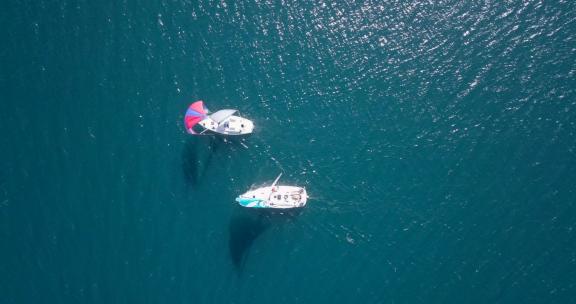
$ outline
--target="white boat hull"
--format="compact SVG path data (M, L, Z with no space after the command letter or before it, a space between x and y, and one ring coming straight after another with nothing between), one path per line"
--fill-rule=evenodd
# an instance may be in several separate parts
M201 126L205 129L202 133L206 131L210 131L218 134L235 136L242 135L247 135L252 133L254 128L254 124L251 120L237 116L232 115L223 121L219 123L216 122L209 117L206 118L198 123Z
M300 208L305 206L308 198L307 193L305 188L290 186L276 186L274 187L268 186L249 191L239 196L236 200L241 206L251 208L272 208L281 209Z

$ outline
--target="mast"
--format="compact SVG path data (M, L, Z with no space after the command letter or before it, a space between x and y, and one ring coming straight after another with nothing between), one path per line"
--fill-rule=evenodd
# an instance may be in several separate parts
M279 174L279 175L272 184L270 188L270 193L268 197L268 200L270 200L270 198L272 195L274 191L274 188L278 181L282 175L282 173Z
M271 188L275 188L273 187L275 186L282 175L282 174L281 172L277 178L276 178L271 187Z

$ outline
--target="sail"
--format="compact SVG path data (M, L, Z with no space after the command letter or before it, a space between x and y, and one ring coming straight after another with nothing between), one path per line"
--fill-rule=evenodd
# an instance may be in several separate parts
M237 110L231 109L222 109L224 110L220 110L210 115L210 118L216 122L218 124L234 114Z
M203 101L196 101L190 105L186 112L184 121L187 132L191 134L196 134L192 129L194 125L206 118L207 114L206 108L204 106Z

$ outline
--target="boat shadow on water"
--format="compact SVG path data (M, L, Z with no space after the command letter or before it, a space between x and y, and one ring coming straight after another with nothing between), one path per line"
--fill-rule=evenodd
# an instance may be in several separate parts
M237 140L232 140L215 136L199 136L195 137L188 137L185 143L182 153L182 165L183 175L186 182L190 187L196 187L204 178L214 163L214 160L218 158L221 154L236 150L241 148L242 143Z
M294 221L302 211L302 208L286 210L262 209L248 209L240 208L231 218L229 224L229 252L231 260L237 272L241 273L250 250L254 243L263 233L271 228L285 223Z

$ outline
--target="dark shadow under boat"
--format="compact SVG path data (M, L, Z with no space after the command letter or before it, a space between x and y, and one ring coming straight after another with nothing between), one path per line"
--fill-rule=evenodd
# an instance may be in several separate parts
M189 186L196 187L209 171L215 160L224 153L228 153L236 149L244 149L242 139L231 139L218 136L192 136L186 139L182 153L182 167L184 179Z
M294 221L301 212L302 208L286 210L264 209L247 209L240 207L229 221L229 250L231 261L238 272L241 272L249 252L255 241L267 230L275 226L288 222Z

